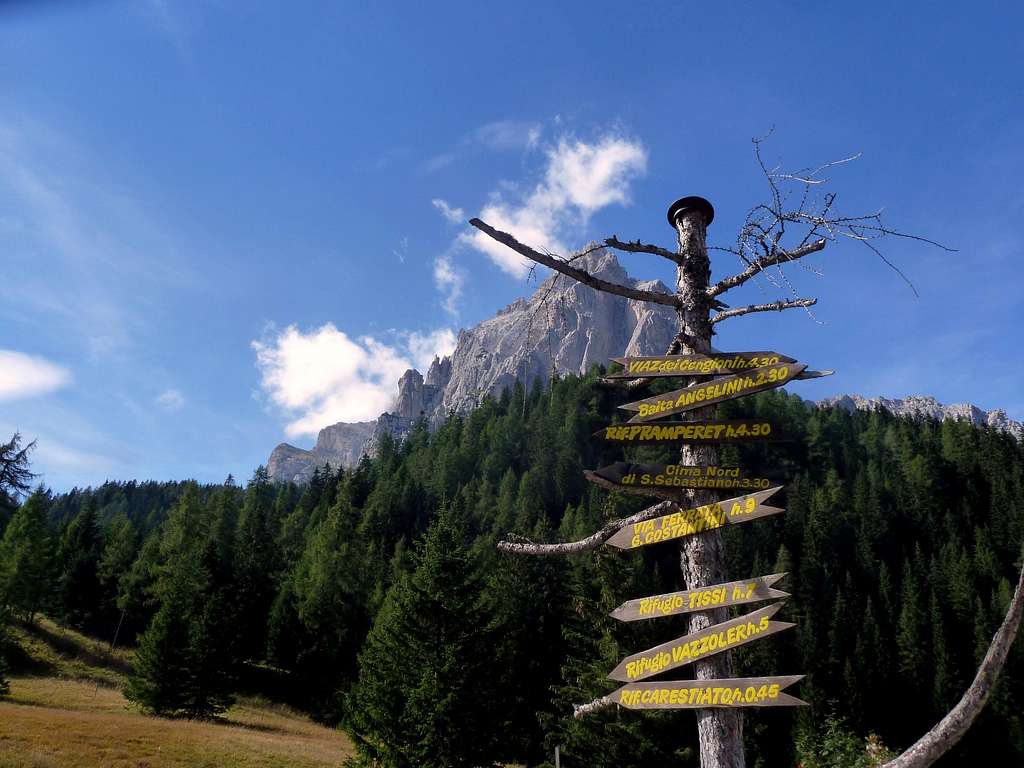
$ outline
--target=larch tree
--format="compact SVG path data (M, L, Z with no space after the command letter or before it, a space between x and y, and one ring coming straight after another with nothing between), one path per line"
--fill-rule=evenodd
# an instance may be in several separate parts
M598 291L638 301L672 308L678 316L677 333L665 354L712 354L712 337L722 323L752 314L811 308L818 299L798 295L787 269L808 257L842 241L858 243L869 249L913 288L909 280L878 248L884 238L905 238L944 247L932 241L891 228L883 220L881 212L849 215L840 212L836 193L828 191L827 171L856 159L858 155L790 173L768 165L762 157L762 140L754 139L755 155L769 189L768 200L751 208L733 244L713 249L740 259L740 270L712 284L706 233L715 213L710 203L699 197L683 197L670 207L668 217L678 239L674 250L614 236L567 259L529 245L475 217L468 222L477 230L529 260ZM890 764L895 768L918 768L929 765L962 735L984 705L1005 658L1024 611L1024 590L1019 585L1003 625L994 637L973 685L948 716L908 751ZM675 292L665 293L605 281L577 265L581 256L602 247L624 252L648 254L667 259L676 266ZM702 768L744 768L743 721L740 709L696 709ZM590 536L571 542L544 545L511 534L497 545L504 552L538 556L576 553L596 549L625 526L660 517L681 508L674 501L661 501L629 517L612 520ZM724 543L719 529L680 539L679 565L687 590L726 581ZM759 276L785 295L767 302L730 308L721 297ZM732 655L727 651L693 663L696 679L732 678ZM683 444L678 463L711 467L718 463L718 451L712 446ZM728 618L726 608L691 614L690 631L696 632ZM577 717L614 705L607 695L574 708ZM686 499L692 507L716 502L715 491L690 490ZM632 391L646 385L648 379L614 379L606 383ZM714 405L689 412L695 420L714 418Z

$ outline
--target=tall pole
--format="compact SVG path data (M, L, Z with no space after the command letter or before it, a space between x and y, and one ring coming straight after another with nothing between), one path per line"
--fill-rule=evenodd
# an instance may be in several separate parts
M710 279L710 264L706 243L706 230L714 215L712 205L701 197L686 197L677 201L669 208L669 220L676 229L678 238L678 261L676 291L682 302L678 311L683 353L711 353L712 325L710 321L712 298L706 294ZM738 709L697 709L700 762L702 768L745 768L742 731L742 715ZM715 530L682 539L680 545L680 565L685 587L691 589L726 581L724 547L721 530ZM695 678L733 678L731 652L724 652L694 663ZM712 446L684 445L681 450L680 463L705 467L717 465L717 450ZM721 608L691 615L690 633L728 619L728 609ZM691 495L694 506L713 503L719 499L712 490L694 490ZM714 418L714 406L693 411L694 419Z

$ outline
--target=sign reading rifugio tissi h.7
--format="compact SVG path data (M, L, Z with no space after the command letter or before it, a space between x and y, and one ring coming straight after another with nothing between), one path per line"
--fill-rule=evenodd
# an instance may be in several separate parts
M630 422L644 422L669 416L783 386L807 368L805 363L781 363L776 365L759 368L706 382L619 406L620 409L635 412Z
M671 513L663 516L627 525L617 531L606 543L610 546L621 549L630 549L684 537L720 528L726 525L746 522L783 512L784 510L764 505L765 500L782 488L778 487Z
M626 492L650 493L658 489L683 491L689 489L747 490L760 490L768 488L771 484L770 479L747 476L737 467L701 466L674 464L643 464L624 462L617 462L599 469L585 472L586 477L593 482L604 481L603 486L614 485Z
M659 444L679 442L704 443L717 443L729 441L761 441L784 440L769 421L757 419L720 420L658 422L650 424L632 424L610 425L594 433L594 437L611 444L630 445Z
M654 356L622 357L610 358L615 362L623 366L623 370L610 373L607 378L647 378L673 376L689 376L729 374L782 363L794 363L795 359L770 351L747 352Z
M609 679L627 682L641 680L754 641L795 626L793 623L770 620L782 608L782 603L777 603L727 621L706 628L627 657L608 675Z
M788 598L790 594L772 587L787 574L774 574L641 598L626 601L609 614L619 621L636 621L706 610L767 600Z
M609 695L613 702L630 709L672 709L789 706L807 706L807 702L782 692L786 688L800 681L804 675L788 676L629 683Z

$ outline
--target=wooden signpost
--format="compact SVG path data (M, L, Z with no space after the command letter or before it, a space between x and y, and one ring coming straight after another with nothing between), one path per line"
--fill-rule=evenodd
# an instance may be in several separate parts
M608 444L631 445L694 443L709 443L759 441L776 441L784 439L769 421L758 419L719 420L657 422L652 424L635 424L609 425L593 435Z
M764 576L636 599L626 601L609 614L617 620L627 622L681 614L774 599L784 599L790 597L789 593L771 587L787 574L779 573Z
M777 388L786 384L807 367L805 363L780 363L776 365L756 369L726 377L717 378L707 382L650 397L639 401L620 405L620 409L635 412L631 422L647 422L755 393Z
M616 463L596 470L585 470L584 475L588 480L609 490L641 495L672 499L684 498L688 489L742 490L749 491L766 489L772 484L768 478L750 477L742 473L739 467L693 466L677 464L643 464L623 462Z
M684 709L730 707L807 706L806 702L781 691L800 681L804 675L789 676L633 683L628 683L611 694L610 698L619 705L631 709Z
M662 516L623 527L607 540L607 545L621 549L630 549L688 536L734 524L747 522L783 512L783 509L767 506L762 503L782 488L777 487L689 509L681 510Z
M752 612L683 636L627 657L608 675L609 679L628 682L640 680L692 663L697 660L735 648L795 626L793 623L770 620L781 608L784 603L780 602Z
M769 351L751 352L677 355L625 357L610 358L611 360L623 366L623 370L608 374L607 378L619 379L713 375L728 374L783 363L795 363L795 359Z

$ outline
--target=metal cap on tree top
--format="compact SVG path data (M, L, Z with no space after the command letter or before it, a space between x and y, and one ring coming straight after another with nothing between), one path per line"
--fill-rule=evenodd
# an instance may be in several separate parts
M671 226L675 229L677 218L682 214L688 211L695 210L701 211L704 215L705 221L705 226L710 225L714 217L714 209L711 203L704 198L697 196L687 196L677 200L669 207L667 217Z

